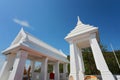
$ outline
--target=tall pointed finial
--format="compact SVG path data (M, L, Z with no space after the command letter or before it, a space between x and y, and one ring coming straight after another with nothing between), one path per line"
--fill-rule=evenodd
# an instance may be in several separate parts
M23 26L20 31L24 31Z
M78 20L77 25L83 24L82 23L80 20L79 16L77 16Z

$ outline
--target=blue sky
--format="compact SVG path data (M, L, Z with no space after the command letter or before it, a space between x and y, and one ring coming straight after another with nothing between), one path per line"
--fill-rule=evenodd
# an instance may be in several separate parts
M120 1L118 0L0 0L0 51L1 51L8 47L10 44L14 39L20 30L22 26L22 25L19 24L23 24L24 26L25 31L29 32L30 33L43 41L58 49L62 49L64 53L69 54L69 45L64 39L65 36L76 26L77 20L77 16L80 16L80 18L83 23L92 25L99 28L101 42L107 46L108 46L108 49L111 50L109 46L111 42L115 50L116 49L120 49L120 36L119 38L120 32Z

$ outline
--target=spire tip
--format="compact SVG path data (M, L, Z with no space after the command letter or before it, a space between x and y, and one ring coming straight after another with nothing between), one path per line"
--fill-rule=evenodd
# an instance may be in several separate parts
M80 19L79 16L77 16L78 20L77 25L83 24L82 23Z

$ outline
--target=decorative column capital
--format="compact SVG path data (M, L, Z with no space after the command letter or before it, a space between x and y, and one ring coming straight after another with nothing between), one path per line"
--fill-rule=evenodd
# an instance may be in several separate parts
M48 61L48 57L44 57L43 56L42 61Z
M92 38L96 38L96 33L92 33L91 35L90 33L90 40Z
M22 49L21 49L16 52L27 53L28 53L26 50Z
M18 50L17 53L16 57L26 57L28 54L28 52L24 50Z

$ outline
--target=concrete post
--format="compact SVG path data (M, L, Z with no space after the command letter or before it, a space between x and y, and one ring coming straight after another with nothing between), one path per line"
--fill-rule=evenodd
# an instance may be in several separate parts
M78 48L76 43L70 43L70 65L71 63L70 68L70 73L71 71L69 78L71 78L71 77L75 80L84 80L84 74L83 71L84 73L83 67L83 63L82 56L79 55L81 54Z
M55 64L55 80L60 80L60 76L59 69L59 62L58 60Z
M17 52L15 61L13 66L13 70L11 72L8 80L22 80L23 76L24 68L27 57L28 54L26 54L28 53L22 50L21 50Z
M98 43L96 39L96 34L91 34L90 39L90 45L92 49L94 58L95 60L96 66L99 71L100 69L101 75L103 80L115 80L114 77L108 68L108 67L105 61L102 53Z
M12 70L15 57L15 54L11 54L13 53L9 54L8 53L7 58L4 63L0 73L0 80L8 80L9 75L11 70Z
M48 68L48 58L44 58L42 62L41 69L41 77L40 75L41 79L42 80L47 80Z

